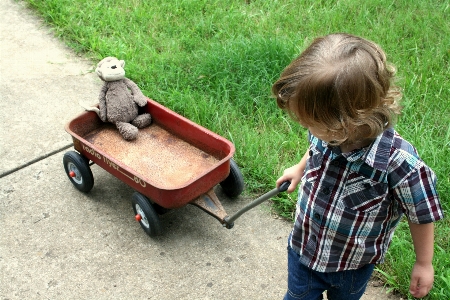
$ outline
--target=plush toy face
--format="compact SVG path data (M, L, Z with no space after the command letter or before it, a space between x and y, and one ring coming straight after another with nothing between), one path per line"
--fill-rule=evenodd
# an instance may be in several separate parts
M123 60L118 60L117 58L113 57L107 57L98 63L96 70L95 70L98 76L103 80L108 82L110 81L114 81L119 80L125 78L125 69L124 71L125 61Z

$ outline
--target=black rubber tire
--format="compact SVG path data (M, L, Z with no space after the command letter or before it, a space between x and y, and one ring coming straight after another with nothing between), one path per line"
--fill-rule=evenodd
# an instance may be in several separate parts
M244 181L243 176L236 162L232 159L230 159L230 172L227 178L223 181L220 184L224 192L227 196L232 198L236 197L240 195L244 189Z
M94 184L94 180L92 172L89 165L89 160L84 157L78 153L74 151L69 151L64 154L63 159L63 163L65 171L69 179L76 188L80 191L86 193L92 189ZM69 175L72 170L75 174L75 178Z
M141 215L141 219L139 222L144 231L151 237L157 236L162 233L161 223L160 222L159 217L148 198L141 194L135 191L132 196L132 204L135 215Z

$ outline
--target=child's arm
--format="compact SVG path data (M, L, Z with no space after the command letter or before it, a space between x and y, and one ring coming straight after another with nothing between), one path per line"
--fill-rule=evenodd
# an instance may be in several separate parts
M300 182L304 171L306 166L306 162L309 157L309 150L308 148L306 152L299 163L285 170L283 174L276 182L276 186L279 187L283 181L290 181L291 183L287 191L289 193L293 192L297 186Z
M434 279L434 270L432 265L432 261L434 249L434 223L420 224L416 224L408 221L416 255L416 261L413 267L410 284L410 292L414 297L419 298L423 297L428 294L432 287Z

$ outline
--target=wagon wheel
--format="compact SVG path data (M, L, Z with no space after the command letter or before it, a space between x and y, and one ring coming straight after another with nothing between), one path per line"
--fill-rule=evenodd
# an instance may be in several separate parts
M146 233L151 237L155 236L160 235L162 231L160 222L159 217L152 205L148 199L148 198L137 192L132 194L132 203L134 212L137 220Z
M244 188L244 181L243 176L238 166L234 160L230 158L230 172L227 178L223 181L220 184L225 194L230 197L235 197L239 196L242 192Z
M89 166L88 160L81 155L74 151L70 151L64 154L63 159L64 168L67 175L74 186L79 190L86 193L90 191L94 184L94 180L92 172Z

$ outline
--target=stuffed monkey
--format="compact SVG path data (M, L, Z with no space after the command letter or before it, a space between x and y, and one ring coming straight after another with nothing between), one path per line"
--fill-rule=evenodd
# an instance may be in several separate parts
M114 57L107 57L99 62L95 71L100 78L104 83L99 96L99 107L98 111L94 109L89 109L96 111L100 118L104 122L110 122L116 125L120 133L125 140L134 140L137 136L138 132L138 128L143 128L149 125L152 120L150 114L146 113L138 115L138 106L143 108L147 103L147 99L142 93L137 85L132 81L125 77L125 72L124 68L125 62Z

